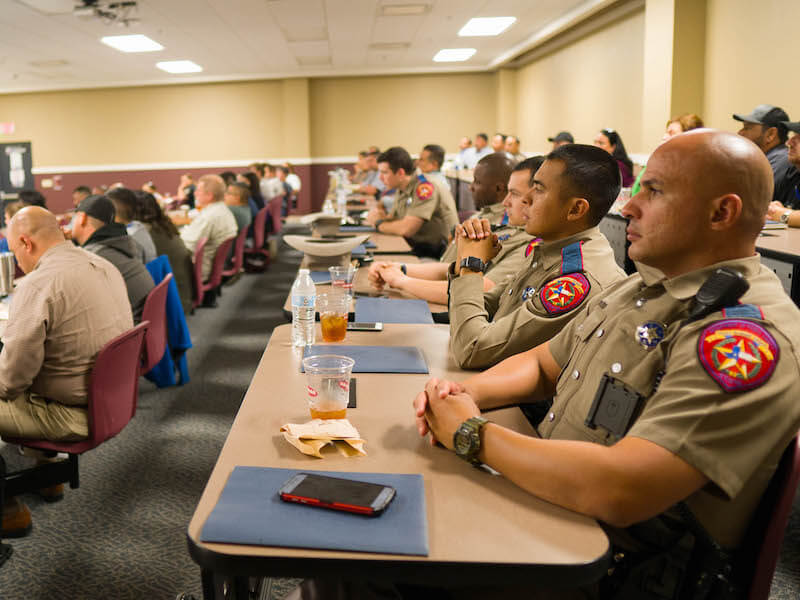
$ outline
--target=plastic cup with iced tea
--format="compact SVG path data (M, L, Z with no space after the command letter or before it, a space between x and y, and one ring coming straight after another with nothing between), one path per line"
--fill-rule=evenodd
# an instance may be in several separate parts
M346 419L346 410L349 399L349 386L354 360L345 356L325 354L310 356L303 359L303 364L306 375L308 403L312 419Z
M350 294L341 293L332 293L330 294L319 294L316 299L320 320L323 341L328 342L338 342L344 340L347 328L348 316L351 300Z

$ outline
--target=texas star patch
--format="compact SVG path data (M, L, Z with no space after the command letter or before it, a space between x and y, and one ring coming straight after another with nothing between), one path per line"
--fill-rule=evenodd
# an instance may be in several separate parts
M434 191L434 187L431 183L427 182L422 182L417 185L415 192L416 197L420 200L426 200L430 199L433 195Z
M698 343L698 355L701 363L709 375L726 392L746 391L758 387L767 381L775 369L779 356L779 347L773 336L763 327L755 322L742 319L726 319L711 324L701 332Z
M567 312L579 306L589 293L591 285L584 275L577 273L556 277L543 286L539 292L539 296L543 306L548 314L558 314Z

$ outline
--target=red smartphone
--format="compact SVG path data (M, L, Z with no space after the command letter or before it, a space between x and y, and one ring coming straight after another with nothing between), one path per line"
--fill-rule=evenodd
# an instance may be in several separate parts
M395 496L396 491L392 486L307 473L298 473L286 482L279 491L280 498L284 501L304 504L312 506L354 513L369 516L378 516L383 512Z

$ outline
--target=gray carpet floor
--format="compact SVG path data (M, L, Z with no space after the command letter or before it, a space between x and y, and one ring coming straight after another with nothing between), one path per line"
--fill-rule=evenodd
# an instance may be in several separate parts
M34 516L34 531L26 538L10 541L15 553L0 570L0 600L99 599L173 600L179 592L190 592L200 598L200 572L188 555L185 535L187 525L274 326L286 323L281 308L291 286L300 257L285 247L266 273L245 275L232 287L225 287L217 309L202 309L188 319L195 347L188 353L192 381L185 386L160 390L142 379L137 415L121 434L81 458L81 487L67 492L64 501L48 505L32 494L24 498ZM800 597L800 498L789 526L771 596L777 600L794 600ZM279 600L293 584L289 580L272 581L272 598ZM28 460L17 456L14 447L1 449L10 467Z

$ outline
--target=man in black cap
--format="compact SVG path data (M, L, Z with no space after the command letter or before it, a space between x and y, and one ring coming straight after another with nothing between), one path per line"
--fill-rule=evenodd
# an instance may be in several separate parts
M560 146L574 143L574 139L571 133L567 131L562 131L552 137L548 137L548 141L553 143L552 149L554 150Z
M791 191L789 198L784 202L774 201L769 205L768 218L781 221L792 227L800 227L800 122L792 122L786 121L782 123L793 133L786 143L788 150L787 158L792 167L787 176L785 184Z
M115 209L111 200L106 195L92 195L81 201L77 207L72 222L72 238L86 250L103 257L117 267L124 279L135 323L140 322L146 296L154 287L153 279L144 265L144 251L138 243L128 235L125 225L114 222Z
M774 189L773 200L785 205L790 202L793 194L791 182L791 176L794 169L788 161L786 144L788 135L788 131L783 122L789 121L789 117L783 109L769 104L760 104L748 115L733 114L732 118L743 123L738 134L754 142L765 154L772 168L774 176Z

